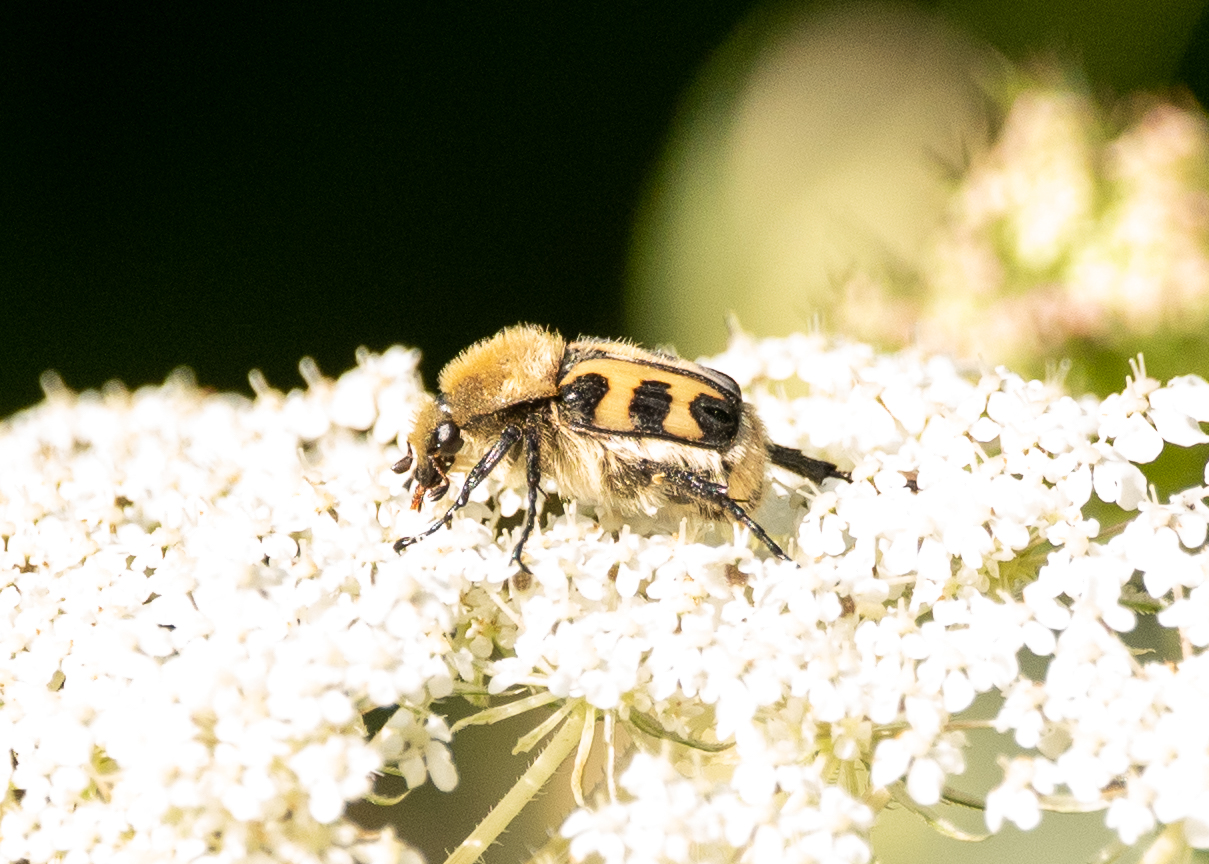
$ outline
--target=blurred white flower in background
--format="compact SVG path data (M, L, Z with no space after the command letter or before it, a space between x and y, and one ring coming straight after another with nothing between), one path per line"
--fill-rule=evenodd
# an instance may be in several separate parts
M1009 360L1049 356L1076 337L1117 345L1158 333L1199 333L1209 319L1209 124L1200 109L1138 99L1125 126L1114 133L1087 97L1072 89L1033 86L1020 93L1011 104L1002 131L989 151L973 161L925 261L917 335L923 344L969 356L977 355Z

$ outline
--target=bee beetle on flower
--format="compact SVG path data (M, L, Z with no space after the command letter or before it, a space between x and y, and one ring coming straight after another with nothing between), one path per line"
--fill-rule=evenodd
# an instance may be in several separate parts
M850 481L850 475L831 464L769 441L759 419L734 380L720 372L665 353L648 351L625 342L585 339L567 343L559 334L531 325L517 325L468 347L439 373L439 396L428 397L418 414L405 457L393 467L399 474L415 468L412 508L418 510L425 497L436 502L449 491L449 473L458 459L476 460L453 506L421 533L395 542L398 552L449 524L453 513L467 504L474 489L514 450L523 461L527 488L526 513L511 559L522 567L521 554L536 520L538 490L543 474L554 478L562 496L632 514L679 506L712 520L728 517L748 527L777 558L789 558L749 514L761 497L768 461L817 483L831 477Z

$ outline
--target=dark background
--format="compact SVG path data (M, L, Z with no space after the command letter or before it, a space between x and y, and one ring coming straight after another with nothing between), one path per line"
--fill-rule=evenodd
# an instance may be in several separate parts
M221 4L14 4L0 21L0 417L39 400L38 373L53 367L77 390L118 378L133 386L162 380L175 365L191 365L204 385L247 392L246 373L255 366L282 390L301 385L296 362L310 354L329 375L350 367L358 344L378 350L399 342L423 348L426 380L463 345L521 319L553 325L569 334L619 335L629 227L684 92L700 68L755 4L747 0L701 0L691 3L399 3L279 6L270 10ZM1177 75L1205 102L1209 71L1202 21Z
M269 11L199 3L188 6L50 5L23 14L7 32L0 89L0 306L7 322L0 343L0 415L39 400L38 373L54 367L73 388L94 387L115 376L132 385L160 381L175 365L191 365L204 385L247 390L247 371L258 366L279 389L300 386L297 361L309 353L329 375L350 367L358 344L378 350L399 342L424 348L426 381L460 347L517 320L534 320L573 333L618 333L628 230L644 179L657 158L678 98L710 51L723 40L748 4L731 2L672 4L661 10L646 3L508 5L404 2L378 4L280 5Z

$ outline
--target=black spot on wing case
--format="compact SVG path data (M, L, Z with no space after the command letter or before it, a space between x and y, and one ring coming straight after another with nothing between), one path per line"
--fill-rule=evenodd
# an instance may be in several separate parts
M596 373L588 373L574 378L560 387L559 398L565 419L573 425L586 426L592 425L598 406L609 390L609 383L603 375Z
M656 380L643 380L638 387L633 389L629 405L629 416L635 430L647 434L661 434L665 432L664 424L672 408L673 398L670 392L671 386L668 382Z
M734 438L738 431L740 418L740 407L728 400L720 399L703 392L694 398L689 406L690 413L701 429L703 435L702 442L715 446L728 445Z

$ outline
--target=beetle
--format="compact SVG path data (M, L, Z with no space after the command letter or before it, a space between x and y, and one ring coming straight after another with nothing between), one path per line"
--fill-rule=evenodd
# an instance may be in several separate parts
M458 459L476 459L454 504L420 534L398 540L393 547L399 552L449 524L454 513L468 503L472 491L517 448L523 460L527 492L524 522L510 558L523 569L522 552L536 521L538 491L543 476L553 476L562 496L632 514L683 506L707 519L730 518L744 525L779 559L790 558L748 514L761 498L766 467L770 462L819 484L831 477L848 482L852 477L832 464L770 441L752 405L744 401L738 384L725 374L667 353L646 350L627 342L584 338L569 343L557 333L532 325L516 325L472 345L450 362L439 374L439 396L425 398L408 441L408 453L393 467L398 474L415 468L412 509L444 497L450 486L449 474Z

